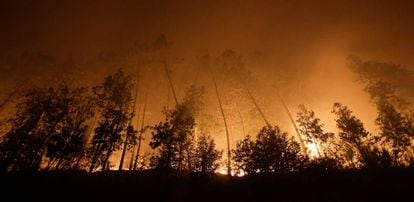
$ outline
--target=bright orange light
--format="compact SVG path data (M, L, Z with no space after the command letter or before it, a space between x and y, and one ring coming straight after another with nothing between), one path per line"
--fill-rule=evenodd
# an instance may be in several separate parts
M318 147L317 149L317 144L315 143L308 143L307 146L309 152L309 156L315 158L319 156Z
M227 168L226 166L222 166L220 167L214 172L219 174L222 175L227 175ZM245 175L245 172L241 170L241 171L238 172L234 170L232 170L231 173L232 176L236 176L241 177Z
M217 173L224 175L227 175L227 168L224 166L221 167L216 170L216 174Z

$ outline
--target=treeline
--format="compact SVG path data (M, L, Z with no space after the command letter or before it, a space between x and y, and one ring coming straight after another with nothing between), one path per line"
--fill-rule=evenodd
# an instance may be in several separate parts
M2 172L8 171L49 170L65 170L82 169L91 172L98 170L109 170L112 166L111 158L115 152L121 151L122 155L119 164L119 170L123 169L127 153L131 154L129 170L136 170L150 167L159 169L201 172L212 172L219 166L217 162L222 153L216 150L214 141L207 135L194 136L196 123L194 117L197 110L199 89L193 86L189 90L183 102L171 110L164 110L165 120L154 126L143 126L139 129L135 128L131 122L135 114L136 95L133 97L134 77L126 74L121 69L112 75L106 77L103 83L90 89L85 87L72 88L63 83L53 88L34 88L23 92L16 107L16 113L14 117L10 118L4 126L8 130L2 137L0 145L0 168ZM152 140L149 145L158 151L156 155L152 156L148 165L143 165L143 158L140 154L140 149L143 132L150 129L152 133Z
M195 129L197 124L196 117L202 102L203 89L191 85L183 100L172 109L164 110L165 120L153 126L133 127L132 120L135 115L136 94L133 93L136 82L132 76L118 70L113 75L107 76L102 84L91 88L83 87L73 88L63 83L53 88L33 88L22 93L16 108L16 113L4 126L7 130L2 136L0 147L0 172L16 171L57 170L85 170L89 172L110 170L113 166L112 158L116 152L122 152L118 169L122 171L128 155L129 170L153 169L165 172L171 171L213 173L219 168L222 152L216 149L214 139L203 133L196 136ZM335 117L337 133L324 131L321 121L312 110L300 104L296 119L299 136L306 146L305 148L277 126L265 125L255 137L247 136L241 140L231 152L231 166L233 173L246 174L269 173L283 174L301 171L305 169L335 170L346 169L405 167L414 165L412 142L414 137L413 117L407 105L402 102L388 82L371 80L365 83L379 114L375 121L379 130L378 134L372 134L365 129L363 124L348 107L338 103L333 104L332 112ZM140 154L142 135L146 130L150 130L151 136L150 146L156 153L146 162ZM315 150L310 156L310 147Z
M276 173L283 174L293 172L299 172L304 169L332 170L351 169L375 169L402 168L414 166L414 150L413 146L414 134L414 113L409 101L413 94L410 87L413 81L412 73L399 65L374 61L363 61L357 57L351 55L348 59L350 68L358 75L360 83L365 86L364 90L370 95L371 101L377 109L377 115L375 122L377 133L372 133L366 130L362 121L355 116L350 108L340 103L334 103L331 111L335 118L336 126L336 133L324 131L323 124L313 110L307 109L304 105L300 105L296 118L296 125L299 136L306 146L305 152L301 152L300 144L281 131L278 126L264 126L255 138L248 136L238 142L236 147L233 151L233 158L236 171L246 174L265 173ZM310 158L308 154L312 152L314 157Z

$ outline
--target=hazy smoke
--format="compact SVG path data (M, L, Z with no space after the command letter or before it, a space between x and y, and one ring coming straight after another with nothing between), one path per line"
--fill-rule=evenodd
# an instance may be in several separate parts
M352 54L367 60L389 61L404 65L405 70L398 66L384 66L376 70L370 69L371 62L365 62L364 69L357 69L357 73L367 78L379 78L392 81L409 95L414 95L412 88L412 76L414 44L414 4L410 1L252 1L135 1L131 0L117 1L28 1L2 0L0 6L0 60L1 96L6 97L16 86L47 85L65 80L76 85L94 85L102 81L104 76L121 67L136 75L140 68L141 82L140 93L149 88L148 124L158 122L162 116L161 111L164 106L173 106L173 100L163 66L166 61L178 96L181 100L187 88L193 84L206 87L205 101L208 120L212 123L212 133L221 148L224 144L224 130L213 91L210 70L216 75L225 110L228 114L233 141L242 137L242 121L246 125L245 132L251 134L264 124L255 108L249 99L240 80L244 81L271 123L281 125L282 130L293 130L275 91L279 92L294 114L297 110L297 105L302 104L313 109L329 129L333 129L333 119L330 111L334 102L341 102L351 108L372 131L376 108L369 102L369 96L363 91L364 85L355 81L358 76L348 68L347 57Z

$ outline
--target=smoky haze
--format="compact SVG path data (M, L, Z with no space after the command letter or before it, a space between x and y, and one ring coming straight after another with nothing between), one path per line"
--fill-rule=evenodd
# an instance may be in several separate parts
M412 55L414 49L414 3L410 1L202 1L63 1L28 1L2 0L0 4L0 43L1 99L5 99L15 86L53 85L62 80L84 85L97 85L107 75L122 67L135 75L141 67L141 103L145 89L149 89L149 100L147 124L154 124L162 119L162 107L172 107L174 103L161 61L167 60L179 101L183 98L186 89L193 84L206 87L203 115L205 120L210 120L209 132L215 138L220 148L225 148L225 135L210 73L216 74L217 80L225 111L228 115L232 144L244 135L240 122L246 123L245 133L254 135L264 123L239 80L244 80L270 123L281 125L282 129L293 133L293 128L276 93L282 96L290 110L295 113L300 103L314 109L329 130L334 130L334 121L330 111L334 102L340 102L350 107L365 124L369 130L374 131L375 109L361 83L356 82L357 76L348 68L347 57L354 54L365 60L371 59L401 64L410 71L414 66ZM222 58L231 53L231 58ZM229 68L233 63L237 68Z

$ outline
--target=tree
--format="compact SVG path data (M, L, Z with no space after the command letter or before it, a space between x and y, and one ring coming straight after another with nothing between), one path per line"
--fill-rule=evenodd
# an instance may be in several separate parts
M63 163L65 167L69 167L75 164L83 155L83 150L86 143L86 132L87 128L86 121L93 115L93 101L89 96L85 96L88 90L83 87L72 89L64 83L55 88L33 88L24 93L20 103L17 106L16 116L8 121L11 125L11 130L6 133L4 141L0 144L1 159L2 169L9 170L36 170L40 168L44 156L49 157L49 166L57 162L56 169Z
M411 145L411 141L414 136L414 132L413 117L408 107L408 103L400 97L396 96L395 88L390 83L382 81L375 81L367 85L366 90L370 95L372 100L375 104L378 111L378 115L375 121L380 130L380 138L383 144L388 146L391 150L392 157L396 163L404 163L408 161L408 152L407 152Z
M37 153L37 146L41 144L44 138L42 133L38 133L39 124L45 111L45 105L48 101L46 96L47 92L45 89L38 88L34 88L29 90L22 95L21 102L17 104L17 109L15 117L8 120L11 128L6 134L0 145L0 169L4 171L11 170L25 170L30 169L37 170L40 166L39 161L33 162L34 159L39 159L39 153Z
M412 145L411 141L414 136L414 130L413 119L410 117L399 112L397 110L394 106L386 101L384 100L377 103L378 112L378 116L375 122L379 127L380 131L380 136L384 143L388 145L391 149L393 159L397 162L403 163L408 159L406 155L408 150Z
M90 151L89 151L91 158L91 163L89 171L92 172L99 164L103 170L108 169L109 159L113 153L119 149L122 144L122 133L125 133L127 128L128 122L131 117L130 109L132 101L131 88L132 90L132 80L131 76L125 74L121 68L116 73L105 78L105 80L103 84L94 88L94 92L97 98L97 106L99 110L101 118L98 122L98 126L95 130L95 133L92 139Z
M355 167L356 166L354 160L356 160L360 163L365 163L364 155L370 152L369 146L375 142L369 139L369 132L365 130L362 122L352 114L352 111L347 107L339 103L334 103L332 113L336 114L336 125L339 130L339 137L342 142L342 147L348 155L347 158L351 163Z
M137 142L137 135L138 131L134 129L134 128L132 125L132 120L135 115L135 111L137 98L138 94L138 81L137 79L135 86L135 94L131 111L132 111L126 131L124 142L122 150L120 162L118 170L121 171L122 171L126 152L128 150L135 149L135 146ZM134 153L134 152L135 151L131 152Z
M305 139L308 144L315 144L317 148L317 150L319 157L321 157L320 146L322 146L326 145L329 139L333 137L333 133L325 133L322 128L324 124L320 123L320 119L315 117L315 114L313 110L309 110L303 105L299 105L299 111L297 114L297 120L299 128L299 132L307 139Z
M368 137L369 133L365 129L362 122L353 115L351 110L339 103L334 103L333 110L332 112L338 117L335 120L338 128L340 132L339 133L339 137L343 140L353 145L358 149L362 148L363 140Z
M242 141L238 143L235 152L234 150L235 155L234 160L239 167L246 168L242 171L249 174L254 173L272 173L283 174L297 171L304 166L306 158L302 156L299 144L291 138L288 138L287 133L281 132L278 126L273 127L265 126L259 132L254 141L247 137Z
M165 121L158 124L152 127L152 139L149 145L154 149L158 149L158 154L152 157L152 165L160 169L171 170L169 169L183 170L185 167L187 170L191 170L192 155L191 154L194 142L193 144L196 123L195 118L200 113L203 103L204 88L193 85L187 89L187 91L182 103L176 105L175 109L171 110L163 110L166 118Z
M129 124L126 129L126 132L123 146L122 151L121 158L118 170L121 171L123 168L123 164L125 156L127 150L129 151L134 148L137 143L137 141L139 137L137 137L138 131L134 129L134 127L130 124Z
M233 153L233 160L236 167L236 171L239 175L242 171L245 174L250 174L255 173L255 168L253 158L252 160L254 142L248 134L243 140L237 142L236 147L237 148L232 151Z
M221 157L222 153L217 150L216 151L214 139L213 141L210 136L204 135L202 135L198 138L193 158L195 159L194 168L195 172L208 173L213 173L217 168L219 164L217 162Z
M253 156L256 160L256 165L259 172L268 172L272 171L280 174L290 172L296 170L300 166L301 160L300 147L298 143L293 140L293 138L288 138L286 133L280 131L279 127L275 126L274 128L266 127L262 128L262 129L257 136L255 145L253 151Z
M59 123L57 123L55 128L52 132L46 146L47 150L46 156L49 157L49 166L56 162L55 169L64 168L70 168L79 166L80 160L84 157L87 138L88 125L86 123L94 114L94 101L92 97L87 95L89 89L82 87L71 90L67 85L61 85L57 90L56 96L57 110L61 111L61 119Z
M398 64L388 63L376 61L364 61L357 57L349 56L350 67L359 77L363 84L365 84L365 90L370 96L372 102L376 105L378 112L378 116L375 122L380 130L379 141L384 148L390 149L390 153L395 164L405 164L409 162L413 155L409 151L414 134L414 125L412 124L414 115L412 111L412 107L407 100L412 100L413 96L413 76L412 71Z
M189 152L189 148L191 144L192 136L194 135L195 119L190 114L189 108L186 105L178 104L174 110L165 110L166 120L152 127L152 138L150 144L151 148L158 149L158 154L153 157L153 161L156 165L155 166L160 169L167 170L175 169L177 170L181 170L183 165L185 162L185 153Z
M397 99L408 98L409 101L413 98L414 92L412 87L414 83L413 71L401 65L388 62L384 62L372 60L363 60L355 56L350 56L348 59L350 69L356 73L362 83L366 85L366 90L369 91L369 88L378 84L385 83L389 84L396 89L391 89L392 91L397 90L399 94L399 98ZM377 92L382 94L390 89L385 86L380 88L376 88ZM380 94L369 92L371 96L374 95L378 95Z

